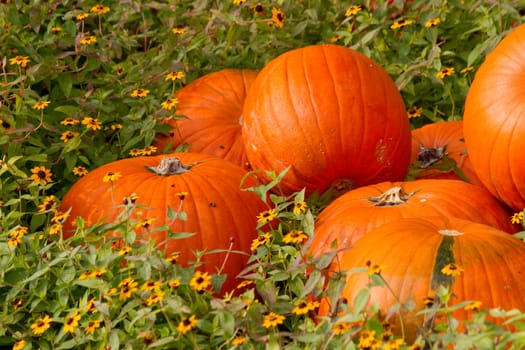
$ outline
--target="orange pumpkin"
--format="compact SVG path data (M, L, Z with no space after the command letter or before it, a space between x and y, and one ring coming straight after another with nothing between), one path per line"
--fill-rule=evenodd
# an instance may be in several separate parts
M280 185L285 194L305 188L308 194L316 190L323 192L331 186L352 188L383 181L401 181L408 170L411 144L410 128L404 103L396 86L384 69L366 56L354 50L337 45L325 44L310 46L289 51L272 60L262 69L248 92L243 109L243 137L249 162L254 169L273 170L279 173L290 168Z
M476 174L469 159L463 137L463 121L445 121L427 124L422 127L412 130L412 145L411 162L414 168L417 172L416 178L420 179L429 178L454 179L466 180L473 184L482 185ZM456 172L453 166L457 167L461 174Z
M228 160L238 165L245 167L247 162L246 154L241 136L242 110L247 91L257 75L257 71L245 69L225 69L220 71L207 74L193 81L177 92L176 96L178 100L176 114L186 116L182 119L171 119L166 121L172 128L167 137L159 133L154 144L163 150L170 143L173 149L182 144L186 143L190 152L209 154Z
M489 225L500 230L511 233L518 232L519 226L511 224L510 213L484 188L458 180L436 179L424 179L419 180L400 182L387 182L361 187L350 191L330 203L317 217L315 225L315 235L311 245L311 250L316 254L331 251L335 240L338 249L346 249L350 248L371 230L384 224L402 218L406 218L439 215L447 217L456 217Z
M428 314L417 314L430 302L437 303L436 292L440 285L449 287L452 294L449 307L464 301L481 301L481 308L525 309L525 281L523 277L525 273L525 244L517 238L489 226L460 219L437 216L401 219L387 223L369 232L339 259L339 269L344 270L369 266L369 273L379 272L389 286L372 286L369 302L377 304L381 312L386 315L391 307L399 302L403 304L413 302L415 306L412 310L400 309L407 341L413 341L419 328L427 322L433 323ZM359 291L369 286L370 276L366 272L348 274L342 296L351 303ZM472 311L460 308L452 312L452 316L460 320L466 320L472 317ZM335 303L330 304L325 299L320 308L320 314L336 313ZM396 314L390 318L399 335L401 329ZM435 316L433 325L444 321L446 316L440 313ZM456 278L449 274L462 271Z
M130 218L132 227L136 227L138 241L155 240L157 248L165 251L166 255L180 253L179 262L184 263L196 259L192 251L202 251L223 250L217 253L204 255L205 269L213 274L225 263L224 273L229 275L225 285L226 289L234 288L236 282L234 278L242 269L250 252L250 244L256 236L257 215L266 209L265 205L254 192L241 190L240 185L246 171L235 164L213 156L191 153L177 153L169 155L163 155L125 159L106 164L90 172L73 185L64 197L61 204L61 211L70 210L69 220L65 223L63 231L66 238L74 234L73 220L80 215L89 225L101 222L114 222L124 211L123 205L132 195L135 199L134 210ZM169 239L167 230L158 228L167 224L172 232L189 232L195 235L182 239ZM168 218L168 206L176 211L180 209L186 213L187 220L177 219L173 220ZM254 178L248 177L243 187L256 185ZM104 182L111 174L115 175L115 180Z
M486 58L479 68L469 89L466 99L464 110L464 131L465 141L474 170L485 187L495 196L515 210L520 211L525 207L525 126L524 120L525 112L525 61L525 24L522 24L509 33L494 49Z

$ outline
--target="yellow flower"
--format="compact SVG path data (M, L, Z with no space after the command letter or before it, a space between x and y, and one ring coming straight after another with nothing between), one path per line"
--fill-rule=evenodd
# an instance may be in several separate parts
M454 67L447 67L443 68L437 73L436 74L437 77L442 79L448 76L450 76L455 73L453 72L455 71Z
M155 336L153 332L146 331L139 333L139 338L141 338L143 340L144 344L148 345L154 342Z
M162 282L150 280L148 280L141 286L141 290L145 291L149 291L156 290L160 289L162 285Z
M111 126L111 130L116 131L121 130L123 126L122 124L114 124L112 125Z
M12 230L9 234L9 238L7 242L8 246L18 247L22 242L22 239L26 232L27 232L27 228L23 227L19 227L19 228Z
M512 224L523 224L524 212L522 211L518 213L514 213L511 219Z
M26 343L25 340L21 340L17 342L13 345L12 350L22 350L25 346Z
M233 4L236 5L238 5L246 2L248 0L233 0Z
M442 272L445 276L446 275L454 277L461 275L461 274L464 270L463 268L458 265L454 264L455 263L451 263L449 264L448 264L441 269L441 274Z
M196 271L191 279L189 284L192 289L198 292L201 292L208 288L211 284L211 276L206 272Z
M28 56L17 56L15 57L10 59L9 61L11 65L18 65L22 68L26 68L28 63L30 62L30 60Z
M39 184L44 185L51 181L52 174L50 170L43 166L36 166L31 169L31 174L32 172L31 178L31 180L32 178L34 183L38 183Z
M424 26L427 28L434 27L438 25L441 21L440 18L434 18L425 22Z
M345 17L349 17L350 16L355 15L362 10L362 6L360 5L351 5L345 12Z
M245 280L241 282L236 286L236 289L241 289L251 285L255 283L251 280Z
M277 215L277 211L276 213L275 209L270 209L261 213L257 216L258 222L267 223L273 220Z
M319 302L315 301L308 301L310 302L304 301L300 301L292 310L293 313L297 315L302 315L314 310L320 306Z
M285 316L277 314L273 312L271 312L266 315L265 316L263 322L263 327L266 328L272 328L277 326L283 323L285 319Z
M94 333L96 329L100 327L100 320L92 320L90 321L89 321L85 329L85 334L92 334Z
M88 13L81 13L77 15L76 16L75 18L80 21L82 21L86 19L89 15Z
M109 171L111 172L107 172L105 176L103 178L103 182L112 182L116 181L122 176L120 172L115 172Z
M163 298L165 293L164 292L159 290L159 291L156 292L151 294L145 301L146 305L149 306L160 302Z
M423 109L423 108L415 106L411 106L407 111L408 117L409 119L414 118L420 117L422 115Z
M52 33L56 35L57 34L62 31L62 28L58 26L55 26L51 28Z
M302 201L301 201L294 204L293 213L296 215L300 214L305 212L307 208L307 206L306 202Z
M474 301L464 307L465 310L478 311L479 311L482 305L482 302L480 301Z
M130 247L126 247L121 249L120 249L118 253L118 255L123 256L123 255L127 255L130 251L131 253L132 248Z
M66 317L64 324L64 332L67 333L74 333L74 332L77 326L78 327L79 321L81 318L81 316L78 312L78 310L75 310L73 314L73 315Z
M464 68L459 72L462 74L466 74L473 71L474 69L474 67L473 66L469 66Z
M142 155L146 156L154 154L158 149L156 146L151 145L146 147L141 150Z
M90 11L97 14L97 15L101 15L106 13L110 11L110 8L101 4L97 4L97 5L92 7Z
M145 97L148 95L150 91L146 89L138 88L140 89L135 89L131 92L131 96L135 98Z
M59 234L62 230L62 224L52 224L49 229L49 234L51 235L55 235Z
M184 79L185 75L184 72L180 71L174 71L169 73L168 73L165 78L165 80L171 80L173 81L180 80Z
M376 265L370 265L368 269L368 275L372 275L376 274L377 275L381 274L382 270L387 266L385 265L380 265L374 264Z
M170 256L166 258L166 261L171 264L176 264L176 263L179 258L179 254L174 254L170 255Z
M51 219L51 223L62 223L69 217L69 213L66 212L56 211L54 216Z
M404 27L412 24L414 22L411 20L407 20L403 18L400 18L394 21L394 23L389 27L392 29L396 29Z
M80 133L71 131L66 131L64 132L63 132L60 138L64 143L66 143L75 137L80 135Z
M97 38L95 36L91 35L87 35L83 37L82 38L79 42L80 44L85 45L89 45L93 44L97 42Z
M179 192L175 194L179 199L180 200L182 201L183 200L188 196L188 192L184 191L180 192Z
M343 334L344 333L350 329L350 325L349 323L339 322L332 327L332 332L337 335Z
M64 119L59 123L66 126L73 126L79 123L80 123L80 121L71 117L68 117Z
M168 286L173 289L175 289L179 287L181 282L180 281L179 279L173 279L168 282Z
M403 345L405 342L403 338L397 338L395 339L391 339L387 341L384 345L383 350L396 350L400 349L401 345Z
M36 103L32 106L33 109L42 110L46 108L50 103L50 101L40 101Z
M96 307L95 306L95 298L93 298L89 300L84 307L84 311L87 313L97 313L98 311Z
M126 278L119 283L119 287L121 288L120 295L120 300L124 300L130 297L132 293L136 291L137 289L138 282L135 281L131 278Z
M178 99L174 97L175 98L170 98L165 101L161 103L161 107L165 109L170 111L175 107L176 107L179 102L179 100Z
M272 23L276 26L280 28L283 28L284 24L284 19L285 21L286 17L285 13L281 11L281 10L274 7L273 9L272 7Z
M85 124L87 128L94 131L102 129L100 121L96 118L88 117L84 117L81 122L84 126Z
M43 334L46 330L50 328L50 323L51 325L52 320L48 315L45 316L40 318L30 326L34 335L39 335Z
M283 242L287 244L289 244L294 243L299 244L303 242L308 239L308 237L303 231L297 230L292 230L283 237Z
M129 155L133 157L142 156L142 150L135 148L134 148L129 151Z
M265 9L263 4L259 3L256 4L249 7L252 9L254 15L256 15L261 16L265 14Z
M24 300L20 298L15 298L13 301L13 306L14 310L16 310L20 308L24 304Z
M431 307L433 306L435 302L435 298L433 297L425 297L423 300L423 304L427 307Z
M148 228L156 219L157 218L143 218L145 219L141 219L136 225L136 227Z
M376 339L375 338L375 331L371 330L363 330L360 335L358 345L359 348L376 349L378 349L381 345L381 341Z
M258 236L258 238L254 239L251 244L251 251L254 251L261 246L265 244L272 238L272 235L270 233L266 233Z
M182 319L176 328L180 333L185 334L190 331L197 325L197 321L194 315L190 316L192 317Z
M39 205L39 212L44 212L55 208L57 204L56 200L54 195L49 195L51 196L46 196L43 201L42 204Z
M74 175L79 176L79 177L87 175L88 171L84 166L75 166L72 171Z
M176 28L172 28L171 31L174 34L180 35L185 33L186 32L186 28L182 27L174 27Z
M342 39L342 36L337 34L334 35L330 38L330 42L333 43L335 43Z

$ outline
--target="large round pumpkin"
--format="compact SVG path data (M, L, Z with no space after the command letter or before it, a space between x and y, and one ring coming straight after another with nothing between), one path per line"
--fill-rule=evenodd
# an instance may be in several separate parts
M262 69L248 92L243 109L243 137L249 162L254 169L271 170L278 172L290 168L280 185L283 191L287 193L306 187L308 193L316 190L322 192L332 185L339 188L346 184L355 187L383 181L397 181L402 179L407 171L410 159L411 140L409 123L404 103L395 84L383 68L363 54L345 47L329 44L310 46L289 51L272 60Z
M425 309L427 302L434 302L436 307L440 306L436 297L436 292L440 285L449 287L451 293L450 306L466 301L481 301L481 308L525 309L525 260L525 245L521 240L489 226L455 218L434 217L401 219L387 223L369 232L339 259L339 266L341 270L370 266L370 272L379 272L389 286L376 286L371 288L370 303L376 303L383 314L387 314L389 309L399 302L403 305L413 301L415 307L410 311L400 308L407 341L413 340L419 327L431 319L417 312ZM359 291L369 286L370 276L366 272L348 274L342 296L351 303ZM460 320L465 320L472 316L472 312L459 307L451 315ZM330 304L325 301L320 309L321 314L335 313L335 303ZM393 315L390 320L395 326L396 332L401 333L397 315ZM434 325L445 320L444 314L437 314L434 320ZM462 273L454 277L454 271Z
M193 81L177 92L176 96L179 101L177 105L176 114L186 117L182 119L171 119L166 121L172 128L168 136L158 135L155 145L160 148L164 148L170 143L175 148L180 145L186 143L190 152L210 154L230 161L245 168L247 160L241 135L242 110L247 90L257 75L257 71L245 69L225 69L207 74Z
M464 180L477 185L482 185L473 168L467 152L463 136L463 121L442 121L428 124L416 129L412 130L412 146L411 161L417 174L415 178L421 179L428 178L457 179Z
M525 24L516 28L503 39L487 57L478 70L467 95L464 111L464 136L470 159L479 178L485 187L492 193L515 210L522 210L525 206L525 83Z
M442 179L423 179L414 181L396 182L386 182L361 187L350 191L333 201L319 214L315 224L315 235L311 245L311 250L316 254L324 253L333 250L335 244L337 248L343 250L351 248L357 241L368 234L367 232L388 222L403 218L439 215L447 217L456 217L489 225L505 232L513 233L518 231L519 227L512 224L509 212L484 188L458 180Z
M254 192L241 190L241 182L246 173L244 169L232 163L219 158L207 155L190 153L174 153L176 154L122 159L102 166L90 172L74 184L64 197L61 204L61 211L71 210L63 231L66 238L74 234L73 222L79 215L90 225L99 222L113 222L124 210L123 205L131 196L136 206L130 218L136 224L138 241L154 240L159 249L165 251L167 255L180 253L179 261L183 264L196 258L192 251L224 250L223 252L204 255L205 269L213 274L225 263L224 273L234 277L241 271L247 259L239 250L249 255L251 242L256 236L257 215L266 209L265 205ZM193 236L181 239L168 239L167 230L157 230L162 225L168 225L173 232L195 233ZM187 219L168 219L168 205L175 211L181 210L186 213ZM242 187L252 186L257 183L249 176ZM229 276L224 287L229 288L234 286L235 280ZM227 254L227 249L233 252Z

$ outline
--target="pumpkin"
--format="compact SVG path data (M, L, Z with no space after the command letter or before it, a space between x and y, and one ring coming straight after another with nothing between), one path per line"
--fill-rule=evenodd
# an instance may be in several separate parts
M463 121L442 121L428 124L416 129L412 129L412 143L411 162L412 166L416 172L416 179L432 178L457 179L465 180L476 185L482 185L475 172L470 161L464 141L463 136Z
M310 248L316 255L334 250L334 241L337 249L345 250L352 247L360 239L368 234L367 232L388 222L403 218L439 215L447 217L456 217L489 225L505 232L514 233L518 231L519 227L511 223L510 214L486 189L459 180L439 179L423 179L414 181L394 182L386 182L365 186L349 191L329 204L318 216L315 223L315 234Z
M306 193L323 192L331 187L343 190L383 181L397 181L403 179L407 171L410 159L411 138L409 123L404 103L396 86L384 69L366 56L354 50L331 44L322 44L291 50L270 61L260 72L249 90L244 104L242 132L248 159L253 169L280 172L290 168L279 185L285 194L306 188ZM268 180L262 173L261 180Z
M202 260L206 271L214 274L224 264L225 268L222 272L228 276L223 288L228 289L234 288L236 282L235 277L242 269L247 260L252 240L256 238L257 215L268 208L254 192L242 190L240 184L247 171L232 163L214 156L192 153L173 153L175 154L123 159L106 164L92 171L75 183L63 198L60 211L70 210L69 219L64 225L63 231L65 238L74 234L73 223L77 217L82 217L89 226L100 222L114 222L124 210L123 204L134 198L136 207L130 218L135 224L138 242L154 240L157 248L165 252L167 256L177 253L180 255L178 261L182 264L196 260L192 251L224 250L219 253L205 254ZM157 229L167 224L173 232L195 233L194 235L183 239L168 239L167 231ZM180 210L186 213L187 220L177 219L173 220L168 218L168 205L175 211ZM253 178L246 177L243 187L252 186L257 184ZM115 177L114 181L103 181L111 178L111 173ZM231 250L230 255L225 252Z
M416 314L426 308L426 303L433 302L439 307L436 292L439 286L449 287L451 294L450 306L466 301L481 301L481 308L525 309L525 281L523 277L525 273L525 244L517 238L490 226L456 218L448 218L441 216L402 219L389 222L369 232L339 259L340 270L345 270L369 266L369 273L379 272L389 286L371 286L369 304L377 304L383 315L387 314L390 308L399 302L404 305L411 301L415 306L413 310L400 309L407 341L413 341L419 328L431 320L428 314ZM348 273L341 296L351 304L359 291L369 286L371 275L364 273ZM452 317L462 320L472 319L472 311L460 308L452 312ZM320 314L337 313L336 304L324 300L319 310ZM390 320L399 334L401 329L397 316L393 315ZM434 320L434 325L444 321L447 317L438 312ZM462 271L458 277L449 274Z
M522 210L525 206L525 125L523 121L525 117L525 84L525 25L520 25L508 34L494 49L486 58L477 71L467 94L464 110L464 136L470 159L478 177L485 187L495 196L515 210Z
M222 158L244 167L246 166L247 160L241 135L242 110L247 90L257 75L257 71L246 69L225 69L220 71L209 73L191 82L176 93L178 101L176 113L185 117L164 121L172 127L167 136L159 134L154 144L161 149L169 148L174 149L183 144L187 144L189 152L209 154Z

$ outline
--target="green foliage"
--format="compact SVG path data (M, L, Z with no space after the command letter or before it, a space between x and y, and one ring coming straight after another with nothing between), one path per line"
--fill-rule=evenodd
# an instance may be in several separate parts
M402 93L414 128L433 121L461 119L463 102L477 68L491 50L512 27L523 21L525 6L518 0L361 1L359 10L349 11L351 2L338 0L276 1L106 1L98 7L96 1L11 1L0 3L0 295L0 347L26 341L26 348L171 348L318 349L357 349L372 335L384 349L409 349L409 343L395 343L383 316L366 307L370 291L365 289L354 301L338 300L347 273L366 273L366 267L352 271L329 271L334 253L313 259L307 253L316 215L330 199L329 193L305 198L303 191L286 198L277 194L280 173L273 183L252 189L268 202L270 223L260 222L254 251L242 276L249 283L232 294L217 295L223 276L215 274L204 291L197 291L192 280L199 268L199 251L193 266L168 263L152 244L137 244L124 216L119 223L86 227L80 218L76 237L63 241L60 228L66 214L56 212L60 199L84 172L118 159L169 151L151 147L156 135L169 130L162 120L178 118L176 106L166 104L177 90L202 75L225 68L262 68L268 61L291 49L319 43L332 43L357 49L378 62L392 77ZM502 349L510 341L516 349L523 347L523 315L517 311L481 310L467 325L467 331L458 333L455 319L436 332L430 329L414 342L436 350L452 343L458 348ZM485 320L488 313L518 327L515 333ZM329 302L338 313L316 318L317 303ZM32 325L49 315L49 329L37 335ZM137 283L137 290L121 298L127 277ZM98 240L116 230L125 237L124 247L116 239ZM424 312L450 312L450 306L445 302ZM378 276L371 277L375 289L385 284ZM161 287L141 290L143 284L157 282ZM185 219L184 213L170 212L174 219ZM274 314L275 327L266 318ZM94 299L93 308L85 308Z

